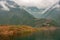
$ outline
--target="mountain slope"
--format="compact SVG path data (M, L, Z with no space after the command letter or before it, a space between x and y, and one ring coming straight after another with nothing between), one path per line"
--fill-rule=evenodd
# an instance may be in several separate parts
M25 11L26 9L29 13L30 11L30 15L31 14L36 18L40 18L40 17L42 14L41 15L42 11L46 10L44 8L32 7L25 7Z
M54 23L58 26L60 26L60 7L59 7L56 5L52 7L53 9L50 10L42 15L42 18L50 19L55 21L57 23ZM53 8L53 7L54 7L55 8Z
M2 2L4 6L0 5L1 6L0 9L0 24L6 24L10 25L8 24L15 25L21 25L19 24L24 25L31 25L31 27L34 21L34 17L29 13L25 10L21 8L20 7L20 6L13 1L7 0L3 1L0 1L1 4ZM4 9L8 8L10 10L5 10ZM4 7L5 5L5 8ZM2 10L2 9L3 9L3 10Z

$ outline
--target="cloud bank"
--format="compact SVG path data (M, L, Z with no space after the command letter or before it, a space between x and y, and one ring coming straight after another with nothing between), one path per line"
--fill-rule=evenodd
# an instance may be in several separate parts
M59 0L14 0L15 2L21 6L34 6L42 8L45 8L49 6L58 1Z

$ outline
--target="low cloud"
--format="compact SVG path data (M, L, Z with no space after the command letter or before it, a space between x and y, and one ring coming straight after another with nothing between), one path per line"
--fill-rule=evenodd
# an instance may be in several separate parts
M21 6L34 6L42 8L45 8L49 6L58 1L59 0L13 0Z

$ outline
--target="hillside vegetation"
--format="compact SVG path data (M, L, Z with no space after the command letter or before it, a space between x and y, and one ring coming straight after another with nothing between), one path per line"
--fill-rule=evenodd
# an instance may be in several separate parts
M53 27L45 27L35 28L30 26L22 25L0 25L0 40L36 40L38 38L42 40L45 39L49 39L47 40L51 39L57 40L58 39L59 40L60 38L59 37L60 33L59 35L59 30L55 27L51 26ZM56 38L57 39L55 39L55 38Z

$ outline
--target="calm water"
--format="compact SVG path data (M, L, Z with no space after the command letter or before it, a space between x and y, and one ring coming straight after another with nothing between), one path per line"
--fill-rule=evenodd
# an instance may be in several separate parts
M60 40L60 29L57 29L57 30L50 32L52 31L44 31L35 33L31 36L22 38L16 37L15 40Z

